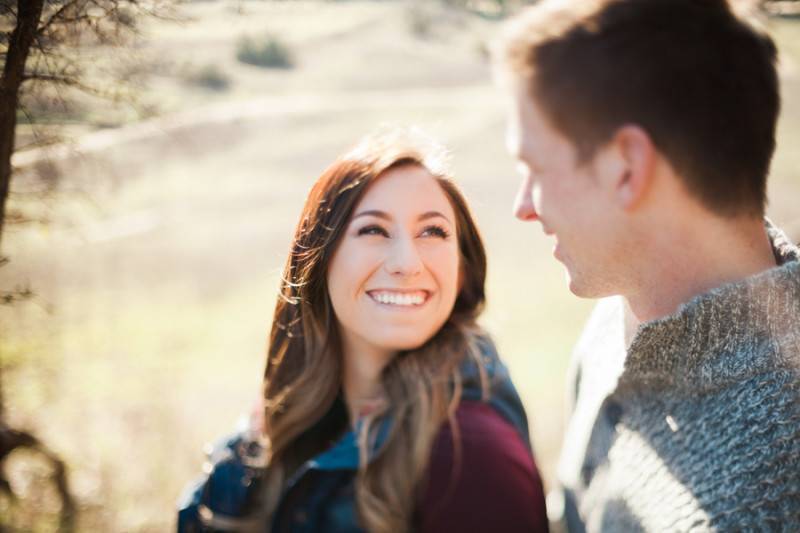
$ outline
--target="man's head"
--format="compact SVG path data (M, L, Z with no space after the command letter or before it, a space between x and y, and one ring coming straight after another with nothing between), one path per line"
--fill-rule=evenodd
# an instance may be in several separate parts
M654 185L654 176L674 175L675 187L693 206L719 217L762 217L766 200L766 179L775 144L775 126L780 104L774 42L735 15L725 0L582 0L578 2L543 1L511 22L496 55L500 75L515 91L515 109L509 134L510 149L525 166L525 177L517 201L517 217L539 221L559 238L560 258L570 272L572 291L588 297L617 293L619 281L608 275L613 259L609 254L631 253L636 243L628 229L644 203L670 208L664 184Z

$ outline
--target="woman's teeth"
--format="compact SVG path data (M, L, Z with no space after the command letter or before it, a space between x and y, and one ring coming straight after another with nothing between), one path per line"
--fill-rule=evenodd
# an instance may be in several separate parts
M423 304L426 299L426 293L422 291L411 293L399 293L384 291L379 292L373 292L369 295L376 301L383 304L402 306L418 306Z

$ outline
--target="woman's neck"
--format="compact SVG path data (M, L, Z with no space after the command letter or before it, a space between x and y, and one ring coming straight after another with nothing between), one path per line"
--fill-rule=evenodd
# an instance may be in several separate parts
M384 369L394 356L394 353L351 342L345 342L343 348L343 370L342 385L345 402L347 406L352 426L361 417L379 408L383 398L382 375Z

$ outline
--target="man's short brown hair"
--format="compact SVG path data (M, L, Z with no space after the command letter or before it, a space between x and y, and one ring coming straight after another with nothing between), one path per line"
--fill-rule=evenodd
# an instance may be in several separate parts
M543 2L512 20L498 49L500 65L528 83L532 96L556 128L575 144L584 162L624 124L637 124L647 131L657 148L684 179L689 191L711 210L724 215L763 214L766 202L766 180L775 144L775 127L780 106L779 83L775 64L777 53L773 41L739 16L725 0L575 0L569 3Z

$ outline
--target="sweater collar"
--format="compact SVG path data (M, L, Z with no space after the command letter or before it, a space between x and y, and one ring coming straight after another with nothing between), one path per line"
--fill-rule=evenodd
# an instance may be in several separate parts
M643 324L639 328L630 346L619 385L680 388L698 393L712 390L775 366L787 367L789 355L782 347L786 342L796 347L800 341L800 250L780 230L767 220L766 226L778 266L739 281L727 284L695 297L683 305L672 315Z

